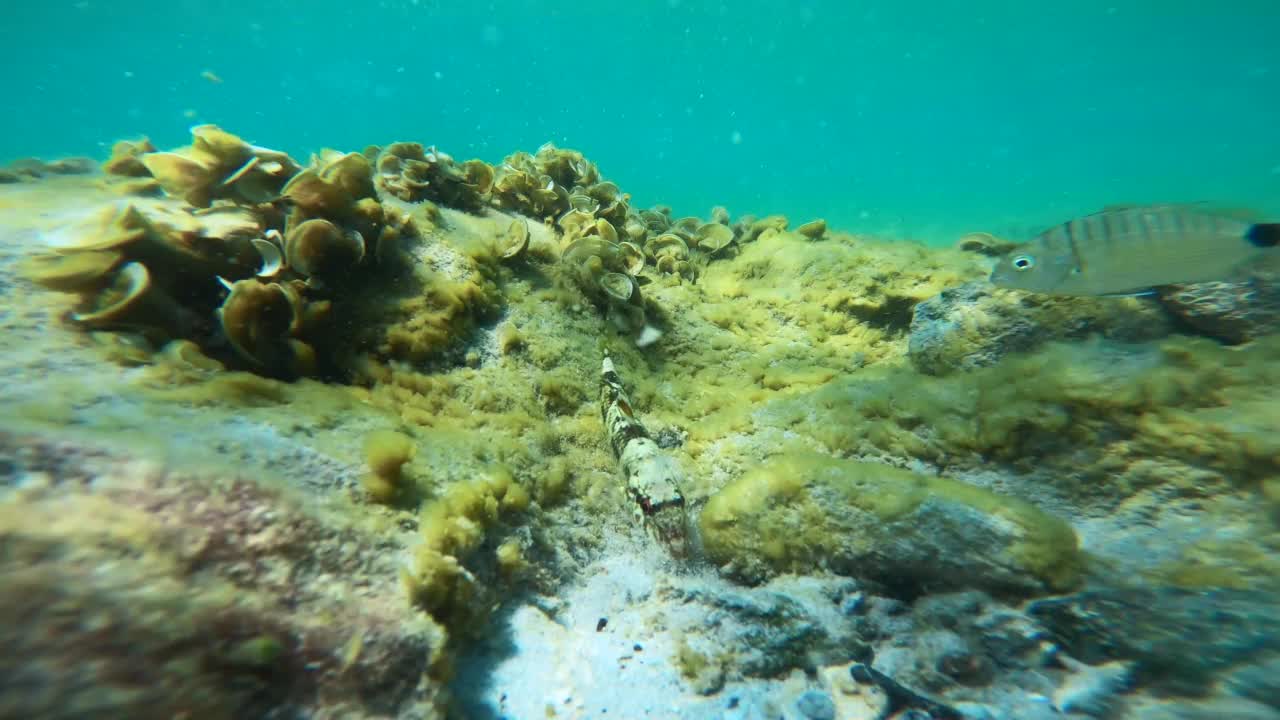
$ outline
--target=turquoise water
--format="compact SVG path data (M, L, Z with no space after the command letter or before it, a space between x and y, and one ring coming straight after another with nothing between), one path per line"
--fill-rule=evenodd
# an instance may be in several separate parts
M783 212L798 222L822 215L839 228L942 243L974 228L1021 236L1052 222L1112 203L1203 200L1280 214L1280 7L1274 0L1223 2L1065 2L1050 6L1021 1L917 2L443 2L399 0L367 2L10 0L0 25L7 110L0 114L0 161L26 156L105 155L112 140L146 134L162 147L184 144L188 126L206 121L301 158L324 145L350 149L398 140L420 140L455 155L495 162L516 149L533 150L548 140L583 151L642 205L667 202L680 214L705 214L720 203L736 214Z

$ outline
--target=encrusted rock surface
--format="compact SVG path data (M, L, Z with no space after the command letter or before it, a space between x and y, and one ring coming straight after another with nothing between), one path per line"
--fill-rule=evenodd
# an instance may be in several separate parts
M1244 280L1169 286L1159 290L1159 299L1170 313L1204 334L1229 342L1240 343L1280 331L1280 272L1257 271Z
M1123 342L1137 342L1162 338L1172 330L1172 324L1159 305L1145 298L1068 298L1033 294L997 288L984 281L974 281L948 290L915 306L911 322L908 354L915 368L922 373L938 375L993 365L1008 354L1029 352L1049 342L1099 336Z

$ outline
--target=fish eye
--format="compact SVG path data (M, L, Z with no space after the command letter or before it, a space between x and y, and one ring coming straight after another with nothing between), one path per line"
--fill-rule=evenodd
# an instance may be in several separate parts
M1029 270L1035 266L1035 261L1033 257L1028 255L1018 255L1012 259L1011 263L1014 268L1018 270Z

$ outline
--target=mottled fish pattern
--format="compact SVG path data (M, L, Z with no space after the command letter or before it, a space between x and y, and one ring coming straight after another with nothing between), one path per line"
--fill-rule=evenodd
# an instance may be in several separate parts
M683 557L688 554L689 525L683 496L680 489L683 477L678 464L658 446L634 414L619 377L610 359L605 357L602 364L601 401L603 423L612 448L626 479L628 494L636 504L637 511L646 527L674 556Z

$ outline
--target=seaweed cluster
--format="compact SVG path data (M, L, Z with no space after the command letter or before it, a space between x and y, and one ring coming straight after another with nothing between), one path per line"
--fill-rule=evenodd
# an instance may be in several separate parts
M150 171L142 161L142 156L149 153L154 153L158 150L148 138L144 137L136 140L121 140L114 143L109 157L102 165L102 172L116 176L139 178L152 178Z
M716 207L707 221L694 217L673 218L670 207L659 206L639 211L631 206L630 197L613 182L603 179L599 169L579 152L546 144L533 154L521 152L508 156L496 171L490 198L496 207L529 216L559 230L564 277L597 306L616 329L631 334L642 348L661 336L649 319L641 287L662 276L693 281L710 260L725 255L732 245L787 230L787 220L779 215L758 220L748 215L732 224L726 209ZM800 233L812 239L821 238L827 229L824 220L802 225Z
M269 202L277 196L281 188L299 169L298 165L284 153L251 145L243 140L212 125L192 127L192 145L173 152L148 152L140 155L139 160L169 196L180 197L194 207L208 208L215 199L226 199L241 204L257 204Z
M658 279L695 280L712 259L728 255L732 246L785 232L785 217L743 218L732 224L724 208L715 208L708 222L695 217L673 218L669 207L635 210L626 195L579 152L545 145L533 154L516 152L495 168L477 159L459 162L436 148L406 141L355 153L322 150L304 167L284 153L256 146L211 124L194 127L190 146L160 152L146 139L118 142L102 168L131 199L29 264L32 278L48 287L81 295L82 305L69 319L90 330L130 330L158 344L185 339L184 356L196 351L223 363L273 377L349 377L353 358L368 353L420 362L449 347L501 299L495 287L498 263L524 259L531 242L528 222L516 217L493 239L488 252L454 252L445 260L421 264L405 279L404 253L434 228L446 225L440 206L480 216L495 209L533 218L558 234L558 276L598 307L611 325L645 347L660 338L641 287ZM825 232L824 221L801 226L800 235L818 240ZM455 272L434 272L426 267L444 264ZM347 327L340 342L332 330Z
M605 309L606 315L619 330L634 334L638 345L643 347L655 341L661 334L648 323L640 287L663 277L694 281L714 258L729 256L728 249L740 242L747 242L786 231L787 220L777 215L760 221L748 215L731 225L726 209L716 207L709 222L693 216L673 219L670 208L662 206L640 211L628 210L620 229L614 222L616 205L601 205L587 195L570 195L582 200L556 220L566 243L561 259L568 277L596 304ZM811 237L820 237L825 230L825 222L810 223Z
M480 160L474 159L459 163L433 146L427 148L416 142L396 142L384 148L373 147L365 149L365 156L374 159L377 172L377 185L380 197L390 196L407 203L418 203L429 200L446 206L475 212L485 206L488 194L494 184L494 169Z
M497 168L493 186L493 199L497 207L549 222L554 221L575 208L603 217L616 227L620 226L628 210L629 196L623 195L615 184L602 180L599 169L578 151L561 149L549 143L539 148L536 153L518 152L507 157Z
M377 201L372 163L361 153L320 152L304 169L283 153L254 146L212 125L193 128L193 145L174 152L154 152L148 142L118 143L105 168L111 173L137 178L148 174L169 196L182 198L182 203L135 196L71 233L49 253L32 257L27 267L29 277L48 287L81 295L81 306L68 319L89 330L127 330L140 333L157 345L173 340L189 340L210 357L268 376L291 377L332 373L333 353L317 356L316 346L331 346L335 304L351 303L356 293L348 292L393 263L398 242L415 232L406 214Z

